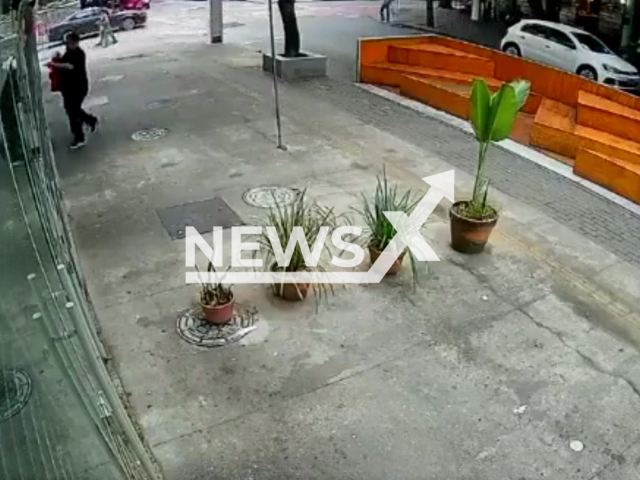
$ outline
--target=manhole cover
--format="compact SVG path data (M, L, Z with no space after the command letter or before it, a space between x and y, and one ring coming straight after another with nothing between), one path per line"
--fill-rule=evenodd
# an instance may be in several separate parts
M261 186L247 190L243 195L243 200L249 205L260 208L269 208L274 207L277 205L283 206L291 204L298 198L299 190L280 186Z
M176 103L175 100L171 99L161 99L156 101L152 102L147 105L147 109L157 109L172 106Z
M131 138L136 141L140 142L157 140L163 137L168 133L168 129L164 128L152 128L140 130L134 133Z
M186 228L187 226L195 228L198 233L202 234L212 232L214 227L228 228L234 226L244 225L244 223L238 214L220 197L213 197L215 198L157 210L158 215L167 232L173 240L181 239L185 238Z
M234 312L234 316L229 324L221 326L217 326L209 323L203 320L200 307L194 307L182 313L177 320L177 331L180 337L187 342L194 345L207 348L225 346L238 341L257 328L255 325L258 319L258 314L256 308L247 308L236 303Z
M32 393L32 384L30 376L23 369L8 369L6 370L0 370L0 422L7 420L19 413L26 405L30 398Z

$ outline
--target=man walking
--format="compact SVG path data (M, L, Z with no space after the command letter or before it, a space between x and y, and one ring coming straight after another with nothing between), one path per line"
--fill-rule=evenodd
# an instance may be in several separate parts
M117 40L111 26L110 12L109 12L108 8L104 7L101 9L100 28L100 39L98 45L104 48L108 47L111 43L116 44Z
M390 7L394 0L382 0L382 4L380 10L380 12L381 22L390 22L391 16ZM386 19L385 16L385 11L386 13Z
M70 146L71 150L82 147L86 143L83 126L88 125L92 132L96 129L99 120L82 109L82 104L88 93L89 85L87 74L85 52L79 47L79 37L77 33L71 32L65 37L66 49L65 54L58 61L49 63L49 67L60 72L60 88L63 98L64 107L68 117L71 131L73 135L73 141Z

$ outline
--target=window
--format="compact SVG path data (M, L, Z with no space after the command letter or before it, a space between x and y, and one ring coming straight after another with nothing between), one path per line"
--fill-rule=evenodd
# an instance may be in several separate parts
M545 37L545 33L546 28L544 26L537 24L525 24L521 29L522 32L525 33L535 36L540 37Z
M551 41L558 44L573 50L577 49L575 44L568 35L556 29L552 28L547 28L547 34L546 38Z
M601 41L597 38L592 35L586 33L580 32L573 32L573 35L578 41L582 46L595 53L610 54L612 53L610 49Z

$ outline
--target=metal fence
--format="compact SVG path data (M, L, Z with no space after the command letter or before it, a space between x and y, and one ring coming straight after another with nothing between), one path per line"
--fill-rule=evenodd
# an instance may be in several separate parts
M0 478L11 480L44 479L156 480L160 475L143 443L136 432L105 366L106 355L95 316L80 269L62 200L42 97L42 76L37 54L38 40L36 25L64 16L69 4L37 12L23 1L18 10L0 19L0 243L3 249L0 264Z

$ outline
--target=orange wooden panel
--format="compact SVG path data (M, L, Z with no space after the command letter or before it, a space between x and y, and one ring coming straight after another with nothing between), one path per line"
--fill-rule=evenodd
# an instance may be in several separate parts
M603 97L589 93L589 92L582 91L579 92L578 101L579 105L584 105L589 106L610 112L610 113L622 116L635 121L640 122L640 111L634 109Z
M576 124L576 109L568 105L545 98L542 101L536 116L536 123L542 124L553 128L573 132Z
M388 86L399 87L404 73L408 73L399 69L387 68L381 67L377 65L363 65L360 70L360 82Z
M405 74L419 77L444 80L448 82L469 85L479 76L445 70L394 63L377 63L363 66L362 70L373 68L393 72L400 72ZM502 82L490 78L486 78L488 84L492 89L499 88ZM369 83L377 83L362 79L362 71L361 73L361 81ZM389 83L382 83L388 85Z
M576 133L579 147L590 150L635 164L640 165L640 143L638 143L625 139L594 129L580 125L576 125Z
M544 98L541 103L536 115L530 139L531 145L535 146L566 157L575 158L577 147L577 138L574 133L576 121L576 109L570 106Z
M454 89L449 89L436 82L431 82L428 80L411 76L403 76L400 86L400 91L402 95L418 100L433 107L464 119L468 119L469 111L469 104L468 95L465 95Z
M547 125L536 123L534 122L530 138L530 145L567 157L575 158L578 146L578 142L575 134L569 131L554 128Z
M459 52L439 45L421 44L420 45L402 46L389 46L389 61L392 62L445 70L481 76L482 77L493 77L494 71L494 64L489 59Z
M469 107L470 87L448 83L442 80L434 79L428 79L407 75L402 77L400 87L401 94L466 120L469 118ZM512 130L511 138L525 145L529 144L529 139L534 120L533 114L519 113Z
M358 47L358 61L360 69L365 65L373 63L384 62L388 62L388 49L390 45L411 45L426 42L429 36L411 36L407 37L393 37L371 38L360 39Z
M440 45L452 49L477 56L483 57L493 61L498 56L503 55L499 51L488 48L448 37L444 37L434 35L429 37L427 41L428 43Z
M495 78L504 81L509 81L520 78L526 78L532 82L532 91L536 92L545 97L572 105L576 105L578 92L582 90L596 94L640 111L640 98L623 91L589 81L569 72L562 71L526 60L508 55L496 50L445 37L433 36L426 41L475 55L484 57L493 61L495 65Z
M584 92L580 92L578 107L577 122L582 125L634 141L640 139L640 113L632 109L603 98Z
M576 158L574 169L574 173L603 186L639 204L640 204L640 166L585 149L579 149Z
M531 134L534 124L534 115L523 113L518 113L518 114L512 128L512 131L510 135L510 138L521 144L526 145L530 145L530 140Z

